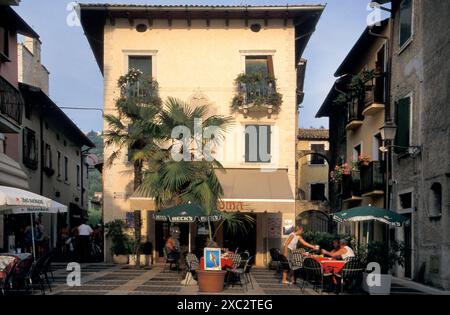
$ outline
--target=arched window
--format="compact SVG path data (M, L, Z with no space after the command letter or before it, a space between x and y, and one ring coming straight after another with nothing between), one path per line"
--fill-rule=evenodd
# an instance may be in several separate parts
M433 183L431 187L430 198L430 204L429 202L430 208L430 215L433 216L440 216L442 213L442 187L440 183Z

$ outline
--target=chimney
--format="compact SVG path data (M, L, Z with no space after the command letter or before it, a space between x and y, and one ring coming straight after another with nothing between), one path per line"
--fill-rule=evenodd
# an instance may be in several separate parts
M35 57L38 62L42 61L41 60L41 42L37 39L29 37L25 37L24 41L24 45Z

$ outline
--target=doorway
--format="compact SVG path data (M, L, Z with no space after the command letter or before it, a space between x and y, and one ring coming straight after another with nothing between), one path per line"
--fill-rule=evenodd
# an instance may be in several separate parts
M404 272L404 276L407 278L412 278L412 251L413 253L412 244L412 214L410 213L406 213L402 215L408 219L404 225L403 231L404 235L405 255Z
M240 230L234 231L228 225L226 221L223 229L223 244L224 248L227 248L232 251L237 251L241 253L247 250L250 254L250 256L256 255L256 214L246 214L251 216L254 220L253 223L249 222L245 222L245 230Z

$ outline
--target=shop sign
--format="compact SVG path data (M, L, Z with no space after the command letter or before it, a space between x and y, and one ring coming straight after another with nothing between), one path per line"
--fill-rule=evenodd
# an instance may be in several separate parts
M219 210L222 211L244 211L244 203L242 202L237 202L223 201L219 203Z

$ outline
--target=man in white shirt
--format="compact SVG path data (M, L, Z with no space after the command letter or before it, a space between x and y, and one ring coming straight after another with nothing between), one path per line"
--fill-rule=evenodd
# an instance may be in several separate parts
M86 220L83 220L82 224L79 225L77 231L78 229L78 234L77 243L79 258L79 262L83 263L88 261L90 254L90 237L93 232L93 229L88 225Z

